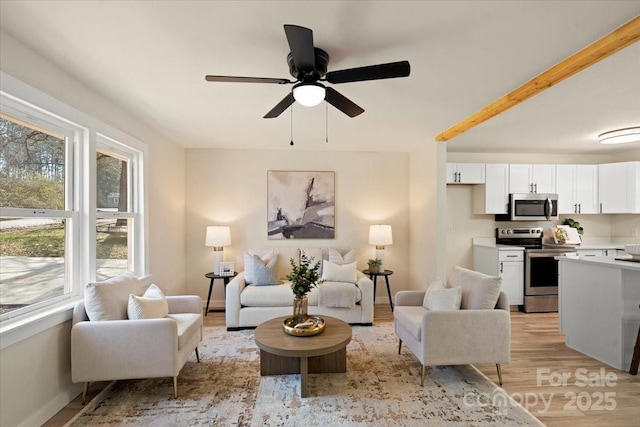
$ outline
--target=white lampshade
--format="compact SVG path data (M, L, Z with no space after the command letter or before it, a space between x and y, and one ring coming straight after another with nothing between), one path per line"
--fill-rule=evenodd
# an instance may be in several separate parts
M220 274L220 264L223 260L223 246L231 246L230 231L230 227L226 226L207 226L205 245L214 247L214 274Z
M632 127L610 131L599 135L598 138L601 144L615 144L628 143L640 141L640 127Z
M392 229L390 225L371 225L369 232L369 244L378 246L382 246L389 245L393 244Z
M308 107L315 106L322 102L325 98L325 88L322 84L316 83L299 83L293 87L293 95L295 100L300 104Z
M208 246L218 247L229 246L231 245L230 232L230 227L226 226L208 226L206 233L206 241L205 245Z
M380 265L379 267L380 271L385 271L384 260L385 250L385 245L390 245L393 243L392 234L392 230L390 225L371 225L369 232L369 244L376 246L376 259L380 260Z

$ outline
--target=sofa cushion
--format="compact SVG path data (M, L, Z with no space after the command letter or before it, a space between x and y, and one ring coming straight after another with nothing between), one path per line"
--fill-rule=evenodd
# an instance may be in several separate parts
M322 280L326 281L337 282L342 282L357 283L357 275L356 262L341 265L330 262L325 260L323 263L323 269Z
M496 305L500 292L501 284L501 278L488 275L456 266L451 269L449 274L447 286L450 288L460 286L462 294L461 303L461 309L494 309Z
M244 288L240 295L240 301L242 306L265 307L292 306L294 295L289 282L278 285L268 286L261 286L249 285Z
M268 262L264 262L259 256L253 254L253 260L252 264L253 268L253 285L257 286L272 285L276 285L280 283L277 274L277 266L278 256L276 253Z
M118 320L127 320L127 308L130 293L137 296L142 295L144 290L142 285L138 278L130 272L126 272L101 282L90 283L85 286L84 294L85 308L87 315L91 321Z
M446 288L444 283L440 278L436 278L430 285L425 293L422 306L429 310L459 310L461 303L461 287L459 286L452 288Z
M258 255L263 261L268 263L275 255L274 251L270 250L263 254L259 254L254 250L244 251L244 261L245 283L248 284L252 284L254 281L253 255Z
M397 322L403 325L406 330L419 342L421 341L421 335L422 319L426 312L423 306L396 306L394 309L393 314Z
M341 265L356 262L356 252L354 248L346 252L344 255L335 249L329 248L328 253L329 257L329 261L335 264Z
M435 289L426 293L425 297L427 301L426 308L429 310L459 310L461 303L461 287L459 286L453 288Z
M192 336L197 333L200 328L202 315L195 313L178 313L176 314L170 314L166 317L173 320L177 323L178 345L178 351L185 345L186 345Z
M147 289L142 297L130 294L127 309L128 319L133 320L159 318L165 318L168 314L168 304L164 294L155 284L151 284Z

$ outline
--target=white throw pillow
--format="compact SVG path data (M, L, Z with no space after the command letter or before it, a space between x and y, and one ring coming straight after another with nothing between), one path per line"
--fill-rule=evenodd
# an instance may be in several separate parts
M253 281L252 285L256 286L271 285L275 285L280 284L277 274L277 265L278 255L276 254L266 264L258 255L253 255Z
M340 265L352 263L356 261L356 252L354 248L350 250L343 255L338 251L332 248L329 248L329 260L331 263Z
M138 278L130 272L124 272L110 279L100 282L90 283L85 286L84 295L85 308L87 315L91 321L122 320L127 320L127 305L130 294L138 295L142 295L144 289Z
M494 309L499 298L501 286L501 278L487 275L482 273L456 266L450 271L447 282L449 289L460 285L462 293L461 309Z
M324 260L323 263L323 269L322 280L332 282L342 282L357 283L357 275L356 262L345 264L340 265Z
M436 289L428 291L425 296L426 304L426 309L434 311L439 310L448 311L460 309L461 299L461 286L452 288Z
M430 291L438 290L447 288L443 280L438 277L438 278L434 279L429 285L423 299L423 304L422 302L423 307L428 309L427 298L428 295Z
M163 318L168 315L168 304L164 294L159 287L152 283L142 297L131 294L128 301L127 309L128 319L133 320Z
M257 254L253 250L249 250L244 252L244 261L245 283L248 284L252 284L254 281L254 277L253 256ZM274 251L272 250L259 257L264 263L268 263L275 255Z

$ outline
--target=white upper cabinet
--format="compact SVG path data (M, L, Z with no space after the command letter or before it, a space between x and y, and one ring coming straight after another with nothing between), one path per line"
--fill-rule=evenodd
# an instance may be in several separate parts
M447 184L485 184L485 163L447 163Z
M599 165L599 189L600 213L640 213L640 161L631 162L604 164Z
M599 212L598 199L598 165L557 165L556 170L556 180L557 182L556 191L558 195L558 210L559 214L593 214Z
M509 164L485 164L485 185L474 187L474 212L481 214L506 214L508 210L509 184L508 178Z
M511 164L509 167L509 193L556 193L556 165L546 164Z

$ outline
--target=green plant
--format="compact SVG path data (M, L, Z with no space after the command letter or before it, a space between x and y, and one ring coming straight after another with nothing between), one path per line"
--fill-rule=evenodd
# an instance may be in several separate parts
M383 262L379 259L369 259L368 262L369 267L372 268L370 267L380 266L382 263Z
M313 257L309 258L303 252L300 256L300 264L296 265L294 259L290 257L290 263L292 267L292 272L285 277L291 282L291 288L296 297L302 297L312 290L312 288L317 286L320 281L318 271L320 267L320 263L319 262L312 266Z
M584 231L583 227L581 227L580 223L570 218L568 218L564 220L563 225L567 225L571 227L576 229L579 235L583 235Z

